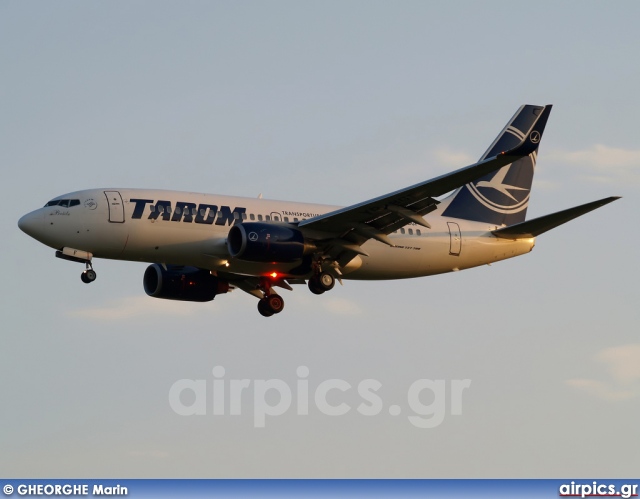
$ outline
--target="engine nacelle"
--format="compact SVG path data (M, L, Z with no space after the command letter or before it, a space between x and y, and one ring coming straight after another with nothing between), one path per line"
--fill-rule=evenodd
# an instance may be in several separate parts
M236 225L230 229L227 240L227 246L229 253L232 257L247 261L260 262L271 262L286 263L299 261L307 254L315 250L315 246L307 241L301 232L295 228L282 225L249 222Z
M201 302L212 301L217 294L226 293L229 289L229 283L219 279L208 271L194 267L180 266L167 266L167 269L157 263L148 267L144 273L143 282L145 292L152 297L175 300Z

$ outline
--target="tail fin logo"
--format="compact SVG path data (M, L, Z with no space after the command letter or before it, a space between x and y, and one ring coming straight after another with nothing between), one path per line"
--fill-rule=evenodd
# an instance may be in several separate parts
M528 156L500 169L489 179L483 179L467 184L468 189L475 199L487 208L500 213L507 214L519 212L527 207L530 195L530 189L535 161L534 157Z
M541 135L538 131L534 130L530 135L530 141L535 144L539 143L541 139Z

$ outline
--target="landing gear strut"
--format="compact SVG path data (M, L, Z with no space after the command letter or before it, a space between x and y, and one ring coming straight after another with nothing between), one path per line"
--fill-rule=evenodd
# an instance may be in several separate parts
M261 284L261 288L264 293L264 297L258 301L258 310L260 314L266 317L269 317L282 311L284 307L284 301L281 296L271 291L271 282L265 279Z

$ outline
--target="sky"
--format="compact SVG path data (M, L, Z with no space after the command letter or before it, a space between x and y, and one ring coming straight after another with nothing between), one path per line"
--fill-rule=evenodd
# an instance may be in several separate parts
M637 2L445 2L356 0L349 2L164 2L0 2L0 150L4 284L0 289L0 474L6 477L333 477L490 478L633 477L640 468L640 362L637 217L640 212L640 146L638 142L640 6ZM540 237L532 254L463 272L404 281L349 282L317 297L301 286L285 294L285 312L268 320L256 313L255 299L237 290L203 305L147 298L141 283L146 264L96 260L97 281L88 287L79 280L80 265L54 258L54 251L20 232L17 219L59 195L79 189L121 187L157 188L350 205L464 166L479 158L517 108L522 104L554 105L539 153L528 218L613 195L624 198ZM213 413L215 380L229 388L232 380L250 380L238 415ZM361 414L358 385L378 382L382 408L375 416ZM277 386L263 397L268 406L281 408L289 388L294 402L283 414L260 418L259 387ZM313 396L332 380L341 380L325 399L333 406L348 405L346 415L327 415ZM177 405L193 408L205 393L205 414L180 415L172 393L185 383L198 389L181 392ZM417 411L436 406L442 421L425 429L414 424ZM305 382L310 394L307 415L296 410Z

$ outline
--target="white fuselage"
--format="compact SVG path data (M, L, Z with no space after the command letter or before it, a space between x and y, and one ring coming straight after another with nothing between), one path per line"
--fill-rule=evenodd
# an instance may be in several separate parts
M93 257L192 266L215 271L221 270L246 275L265 275L273 271L284 274L298 264L248 262L230 258L225 241L231 225L242 222L267 221L274 223L292 223L336 210L337 206L160 190L126 189L96 189L73 192L55 199L80 200L73 206L47 206L22 217L21 227L28 227L30 235L54 249L73 248L91 253ZM490 233L498 227L484 223L441 217L445 200L440 208L425 217L432 229L410 224L389 236L395 247L371 239L360 248L369 256L358 256L342 269L343 278L368 280L410 278L461 270L517 256L531 251L535 242L534 238L514 240L500 239Z

